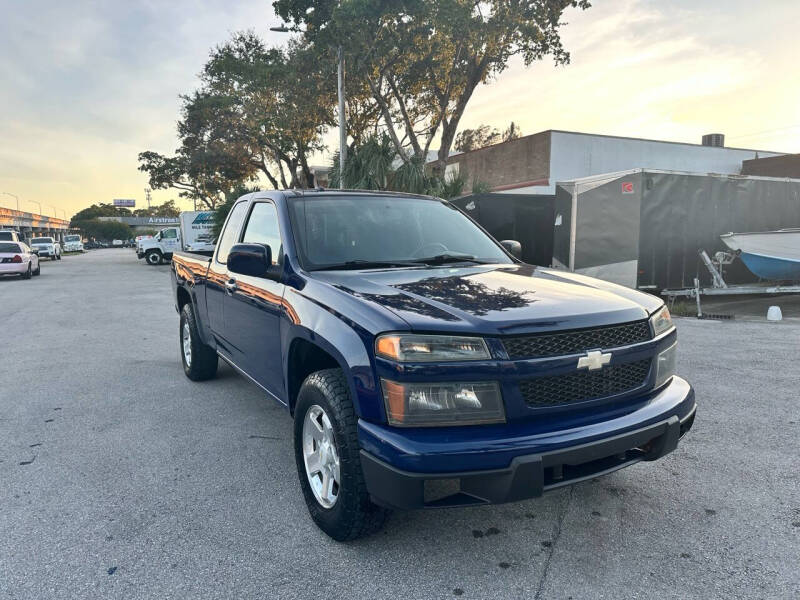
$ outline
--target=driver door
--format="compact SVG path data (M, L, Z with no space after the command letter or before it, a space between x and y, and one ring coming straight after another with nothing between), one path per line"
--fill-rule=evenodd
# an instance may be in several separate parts
M224 300L225 338L230 341L233 361L260 385L279 398L284 398L284 387L281 345L281 321L284 315L283 300L285 285L280 281L228 272L228 293ZM257 201L253 204L240 243L261 244L268 245L271 249L274 265L282 264L282 246L276 206L271 201Z

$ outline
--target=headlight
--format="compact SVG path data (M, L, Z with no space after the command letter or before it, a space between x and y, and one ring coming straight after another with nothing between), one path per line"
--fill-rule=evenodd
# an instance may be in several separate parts
M388 421L392 425L406 427L468 425L506 422L499 384L494 382L458 383L399 383L383 379L381 381Z
M670 312L665 304L650 317L650 323L655 337L669 330L674 326L671 320Z
M656 375L655 387L659 387L665 383L675 374L676 366L677 341L668 348L662 352L657 356Z
M376 355L400 362L411 362L454 361L487 359L492 358L483 338L471 337L430 335L402 334L387 334L379 336L376 340Z

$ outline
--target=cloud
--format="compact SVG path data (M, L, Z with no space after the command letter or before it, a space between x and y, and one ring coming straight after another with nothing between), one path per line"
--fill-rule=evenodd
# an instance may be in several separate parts
M180 105L178 96L196 87L196 78L212 46L222 42L234 31L253 27L266 32L276 21L268 2L201 0L114 2L33 0L9 2L12 6L4 10L0 30L0 104L3 108L0 125L0 188L28 198L74 210L93 202L108 201L114 197L142 197L147 177L137 171L137 154L146 148L170 153L176 145L175 127ZM156 201L177 197L173 190L153 193Z
M463 121L464 128L486 122L500 127L496 115L501 114L522 125L524 134L554 128L682 141L698 142L702 133L719 130L735 134L757 126L744 117L753 111L752 100L770 81L783 89L776 94L796 98L800 88L782 75L779 66L765 59L765 53L785 53L794 44L785 27L763 34L753 33L753 19L764 19L764 15L750 15L751 7L739 9L739 14L730 15L718 1L694 5L687 3L655 3L642 0L607 0L584 12L569 12L563 35L565 46L571 51L572 63L556 69L546 60L526 69L518 60L495 81L477 91ZM792 117L793 108L775 116L762 104L761 121L773 117L777 122L800 123ZM781 10L800 16L797 5L786 3ZM781 18L772 11L763 11L773 21ZM786 147L800 149L796 141Z

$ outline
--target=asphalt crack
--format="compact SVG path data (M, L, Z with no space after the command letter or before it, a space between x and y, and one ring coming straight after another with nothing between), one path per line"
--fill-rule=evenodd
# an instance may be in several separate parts
M539 580L534 600L540 600L547 577L552 559L562 532L563 523L574 495L574 486L570 486L569 493L565 502L558 515L556 526L552 541L547 546L542 543L542 546L549 549L547 556L546 556L542 574Z

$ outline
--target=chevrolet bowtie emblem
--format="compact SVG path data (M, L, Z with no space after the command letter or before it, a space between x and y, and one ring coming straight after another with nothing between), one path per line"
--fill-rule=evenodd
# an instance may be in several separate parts
M577 367L580 369L582 368L586 368L591 371L600 369L605 365L609 364L612 354L610 353L603 353L600 351L589 351L586 356L579 358Z

